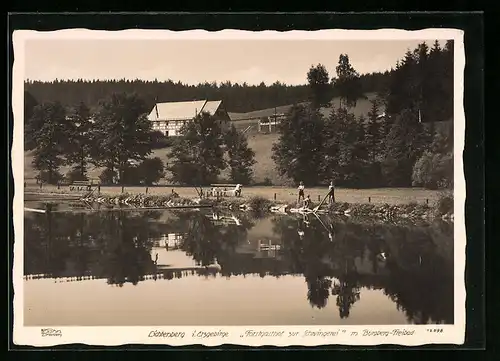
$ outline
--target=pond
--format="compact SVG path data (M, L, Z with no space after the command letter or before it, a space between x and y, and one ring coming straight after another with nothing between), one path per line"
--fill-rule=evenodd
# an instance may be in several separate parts
M248 214L195 211L110 211L94 212L62 204L53 206L51 213L24 212L24 322L26 326L82 326L211 325L381 325L398 324L453 323L453 225L443 223L428 225L393 225L341 220L324 216L303 216L277 215L253 219ZM38 204L25 207L40 208Z

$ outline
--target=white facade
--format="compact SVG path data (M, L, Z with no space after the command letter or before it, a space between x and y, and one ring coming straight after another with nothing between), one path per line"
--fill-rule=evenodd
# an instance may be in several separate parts
M179 136L181 128L187 123L203 112L207 112L223 120L230 120L228 115L222 104L222 101L212 101L203 100L199 101L179 102L157 103L151 111L148 118L151 121L153 130L162 132L166 136Z
M159 121L152 121L152 129L156 131L160 131L162 133L166 136L176 136L180 135L180 131L182 127L187 121L177 121L173 120L169 121L163 121L157 120Z

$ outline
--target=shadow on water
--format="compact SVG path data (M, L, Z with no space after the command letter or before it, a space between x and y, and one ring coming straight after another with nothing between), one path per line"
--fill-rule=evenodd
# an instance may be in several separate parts
M137 284L143 280L153 278L171 279L192 276L212 277L257 274L261 277L278 277L289 274L304 277L307 287L304 292L311 306L320 309L325 307L328 302L335 302L341 318L348 318L353 305L361 299L361 289L379 289L405 313L409 323L453 323L453 226L445 224L421 226L403 226L338 222L330 218L277 216L268 218L252 219L244 215L223 215L198 212L144 212L118 211L98 213L53 213L39 214L25 212L24 271L27 278L54 278L75 281L87 279L106 279L108 284L122 286L126 283ZM194 265L171 266L159 259L159 255L174 250L180 251L192 258Z

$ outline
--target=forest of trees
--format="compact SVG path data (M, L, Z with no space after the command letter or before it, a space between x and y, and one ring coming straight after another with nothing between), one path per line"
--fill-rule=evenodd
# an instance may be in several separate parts
M406 53L392 71L360 76L350 63L348 54L341 54L333 77L328 73L327 66L321 64L313 65L305 77L308 83L303 86L289 86L282 84L252 86L227 83L191 86L170 82L120 81L56 81L51 83L27 82L25 90L25 149L34 152L33 164L44 181L52 183L58 182L65 176L59 173L61 165L72 165L71 173L64 175L71 180L84 180L89 165L104 168L100 178L103 183L152 184L165 176L165 167L160 158L149 159L155 144L168 142L152 130L146 116L155 101L206 99L223 99L229 112L244 112L282 105L308 103L293 106L280 128L280 139L273 147L272 157L279 172L295 182L302 181L311 186L335 180L339 186L360 187L393 186L397 187L420 186L431 188L447 188L453 185L453 41L448 41L443 48L437 41L430 47L424 42ZM254 153L248 146L246 138L232 126L223 127L205 113L184 127L182 137L170 142L169 169L175 182L187 184L207 184L216 180L224 169L229 169L231 180L245 184L251 183ZM378 93L369 114L356 118L351 110L368 91ZM334 97L340 99L340 105L325 118L320 111Z
M311 67L308 74L311 101L306 105L296 105L291 108L287 121L281 124L279 142L273 146L273 157L279 172L297 182L301 181L310 186L335 181L337 185L351 187L372 187L389 186L398 187L421 186L432 188L447 188L453 185L453 43L449 40L443 49L436 41L431 50L425 42L412 51L408 51L390 74L387 89L371 101L372 105L369 113L356 118L352 111L358 99L363 98L363 90L359 75L350 63L347 53L340 55L335 77L331 78L322 63ZM325 118L319 110L328 103L332 96L340 97L340 105Z
M148 108L152 109L155 103L155 98L159 102L202 100L218 100L223 99L228 112L242 113L285 105L303 102L309 98L309 90L307 85L292 86L276 82L271 85L261 84L257 86L227 82L217 83L206 83L193 86L171 81L115 80L104 81L98 80L89 81L81 80L74 81L56 80L52 82L25 81L25 89L40 103L58 101L64 106L71 106L83 102L91 109L97 108L100 100L109 96L114 93L135 93L140 94ZM385 80L389 72L369 74L361 76L363 92L382 92L385 87ZM304 76L304 83L308 80Z

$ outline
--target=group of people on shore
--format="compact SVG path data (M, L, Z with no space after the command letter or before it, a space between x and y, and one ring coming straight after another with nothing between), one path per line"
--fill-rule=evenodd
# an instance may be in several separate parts
M306 198L305 196L305 188L304 184L301 180L299 183L298 190L298 199L297 203L299 206L302 199L304 209L305 208L310 208L312 203L312 201L309 194ZM335 188L334 181L331 181L329 185L327 197L328 197L328 204L331 204L335 202Z

